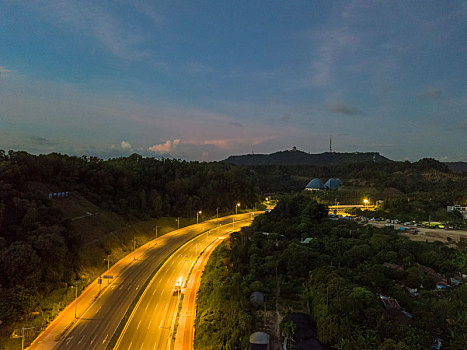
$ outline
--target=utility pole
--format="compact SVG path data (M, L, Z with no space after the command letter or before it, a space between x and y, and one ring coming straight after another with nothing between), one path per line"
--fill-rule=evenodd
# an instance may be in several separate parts
M107 270L109 270L110 264L110 256L108 253L107 258L103 259L107 261Z
M75 319L77 319L77 309L78 299L77 301L78 293L78 284L82 283L78 281L75 281Z
M35 327L26 327L28 328L23 327L22 330L22 335L20 336L22 339L22 350L24 350L24 341L25 337L24 332L26 330L32 329Z

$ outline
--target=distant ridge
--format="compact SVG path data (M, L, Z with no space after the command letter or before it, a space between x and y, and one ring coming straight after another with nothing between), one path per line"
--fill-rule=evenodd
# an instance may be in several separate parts
M458 173L463 172L467 172L467 162L444 162L444 164L446 164L451 171Z
M393 161L381 155L377 152L362 152L346 153L326 152L319 154L312 154L297 150L288 150L284 151L281 151L270 154L254 154L230 156L223 162L232 163L238 165L245 165L249 166L262 165L302 165L325 166L329 166L347 163L372 162L375 155L375 162L391 162Z

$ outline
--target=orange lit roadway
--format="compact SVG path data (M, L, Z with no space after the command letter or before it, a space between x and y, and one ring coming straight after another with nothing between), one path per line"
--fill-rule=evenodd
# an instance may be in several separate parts
M102 291L99 295L96 280L86 289L78 299L78 319L74 322L74 303L70 304L36 339L29 348L34 350L51 349L105 349L124 315L140 289L156 267L176 249L202 232L215 229L214 233L220 225L225 225L232 230L233 215L203 222L197 225L192 225L166 234L152 241L137 249L134 260L133 252L113 266L105 274L114 274L114 278L108 286L104 279ZM236 221L251 219L251 213L237 215ZM92 299L87 308L83 309L82 305L87 303L81 301L82 298ZM177 266L181 269L180 261L171 263L163 266ZM174 307L177 297L170 297L170 307ZM173 277L168 276L170 282L164 282L168 285L173 282ZM58 338L58 330L65 335ZM201 249L201 241L197 240L199 249ZM167 310L169 319L173 313ZM165 332L167 338L168 333L165 329L159 328ZM163 310L157 312L165 311L165 305ZM167 323L161 326L166 327ZM138 349L142 349L140 344Z
M169 340L173 332L176 313L180 295L173 292L176 281L181 281L184 287L189 272L201 250L216 241L227 233L238 229L251 223L251 219L238 221L233 225L226 225L203 234L192 240L183 246L170 257L154 277L142 296L138 304L135 308L118 341L115 349L122 350L142 349L147 350L160 350L174 348Z

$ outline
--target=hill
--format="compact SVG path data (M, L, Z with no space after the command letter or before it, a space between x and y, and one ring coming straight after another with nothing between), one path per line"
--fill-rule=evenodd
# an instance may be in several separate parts
M55 153L36 156L24 152L4 151L0 150L0 349L10 349L14 341L9 338L14 329L27 325L34 327L34 332L40 332L44 324L64 306L74 292L71 288L75 280L80 280L83 287L104 271L104 258L111 254L110 263L130 252L134 238L137 244L144 243L154 236L155 225L159 226L159 234L165 233L176 225L175 217L181 217L180 224L182 228L201 209L203 219L217 213L231 212L239 201L243 208L254 207L258 197L258 192L253 175L250 170L226 163L202 163L163 159L144 158L136 154L128 157L104 160L93 157L74 157Z
M451 171L456 172L467 172L467 162L447 162L443 163L446 164Z
M283 165L287 166L294 165L331 166L349 163L354 163L369 162L373 161L373 157L376 162L391 162L393 161L381 155L377 152L362 152L346 153L326 152L319 154L312 154L297 150L288 150L284 151L281 151L270 154L254 154L230 156L222 162L240 165L252 166L257 165Z

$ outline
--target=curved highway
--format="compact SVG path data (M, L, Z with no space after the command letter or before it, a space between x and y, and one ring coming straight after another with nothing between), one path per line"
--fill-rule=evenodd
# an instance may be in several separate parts
M137 294L156 267L160 265L174 251L188 241L203 232L218 228L220 224L232 227L233 216L210 220L170 232L152 241L137 249L135 255L130 254L110 268L106 273L114 276L110 283L105 281L101 293L95 280L78 299L77 320L74 320L74 303L70 304L31 345L29 349L41 350L46 349L105 349L124 315ZM237 221L251 218L251 213L237 215ZM85 309L81 307L87 303L80 301L84 298L92 299L89 306ZM58 340L57 331L53 328L65 330ZM176 298L170 298L171 308L174 304Z
M179 280L184 287L191 267L192 267L201 251L227 233L251 223L251 218L236 222L234 228L232 224L222 226L201 235L185 244L172 255L155 275L142 296L125 327L119 339L115 348L121 350L141 349L156 350L169 349L171 345L170 339L173 333L176 315L181 293L174 293L174 287Z

